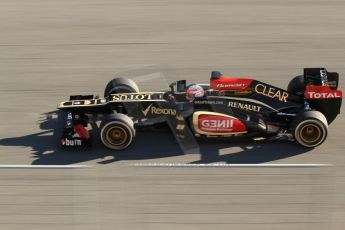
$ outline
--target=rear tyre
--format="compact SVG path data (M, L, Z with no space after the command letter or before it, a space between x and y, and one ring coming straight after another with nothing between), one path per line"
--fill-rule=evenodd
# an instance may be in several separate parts
M305 91L306 87L304 77L303 75L301 75L294 77L289 83L287 89L288 92L294 94L299 95L303 95Z
M101 123L101 127L100 136L102 142L107 148L115 150L121 150L125 149L130 146L133 141L135 136L135 132L134 125L133 121L126 115L117 113L118 114L113 114L105 121Z
M325 117L321 112L317 111L307 111L302 113L301 113L296 116L292 123L292 132L295 139L299 144L305 147L313 148L322 144L326 140L328 132L328 126L327 121Z
M122 93L138 93L139 91L139 89L137 85L133 80L125 78L116 78L107 83L104 93L104 97L110 96L111 94Z

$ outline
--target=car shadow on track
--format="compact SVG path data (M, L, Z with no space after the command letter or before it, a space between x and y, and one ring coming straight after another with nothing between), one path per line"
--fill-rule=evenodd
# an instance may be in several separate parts
M28 147L32 147L32 164L39 165L61 165L81 163L88 161L95 160L100 164L107 164L125 160L137 160L158 159L175 156L182 156L179 163L214 163L218 162L227 163L261 163L273 161L286 158L305 153L310 150L292 143L286 142L256 142L240 140L226 141L217 140L209 141L199 141L196 150L193 154L199 154L200 160L189 162L184 162L184 154L171 132L167 131L159 132L139 131L133 144L126 150L119 152L108 150L101 144L97 137L97 133L94 133L94 145L92 149L77 150L66 150L62 149L58 146L61 135L61 131L65 121L65 116L59 111L53 111L48 113L42 114L42 120L39 121L41 132L19 137L7 138L0 140L0 145L7 146ZM225 150L230 150L228 154Z

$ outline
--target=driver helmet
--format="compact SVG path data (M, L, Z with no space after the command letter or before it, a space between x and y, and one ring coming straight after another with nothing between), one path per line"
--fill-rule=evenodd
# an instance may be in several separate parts
M187 87L186 95L187 99L192 100L195 98L200 98L204 96L205 92L205 91L200 85L192 84Z

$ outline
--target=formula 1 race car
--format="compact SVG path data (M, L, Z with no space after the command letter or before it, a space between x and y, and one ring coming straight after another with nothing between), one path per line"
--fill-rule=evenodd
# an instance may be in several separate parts
M106 147L116 150L122 150L130 146L134 139L138 128L164 125L168 123L175 136L180 141L186 141L191 136L198 138L206 138L239 136L253 138L272 138L282 135L287 135L303 146L312 148L322 144L327 137L328 127L340 112L342 97L342 91L338 90L339 74L334 72L329 72L324 68L304 68L304 75L297 76L291 80L286 90L253 79L225 77L218 71L212 72L209 84L191 84L187 85L185 80L174 81L170 86L170 90L158 92L140 92L135 82L126 78L116 78L110 81L106 86L103 99L90 95L76 95L70 96L70 100L58 103L58 109L67 111L67 119L61 140L61 145L65 147L74 146L91 146L91 136L87 128L90 115L101 115L101 123L99 127L99 135L102 142Z

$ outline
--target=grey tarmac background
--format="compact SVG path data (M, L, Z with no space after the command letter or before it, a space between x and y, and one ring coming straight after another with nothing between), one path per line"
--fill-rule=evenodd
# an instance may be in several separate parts
M331 126L328 139L322 146L309 151L290 143L200 143L200 154L183 154L169 133L139 133L137 141L129 150L119 153L109 151L99 145L89 152L64 152L56 148L57 133L54 129L59 125L59 115L55 112L57 103L76 93L102 93L106 83L117 73L135 70L139 73L151 66L176 71L176 78L186 78L190 82L207 82L211 70L219 70L230 76L249 76L285 88L291 78L302 73L302 68L324 66L341 74L341 86L344 90L345 60L345 2L341 0L162 0L158 1L66 0L0 0L0 161L2 165L15 164L83 164L93 167L78 169L42 169L0 168L0 229L213 229L338 229L344 229L345 203L344 117L342 113ZM332 164L332 167L305 168L145 168L130 166L135 163L151 163L155 162L182 163L315 163ZM138 82L142 90L151 90L166 87L163 79L152 80Z

